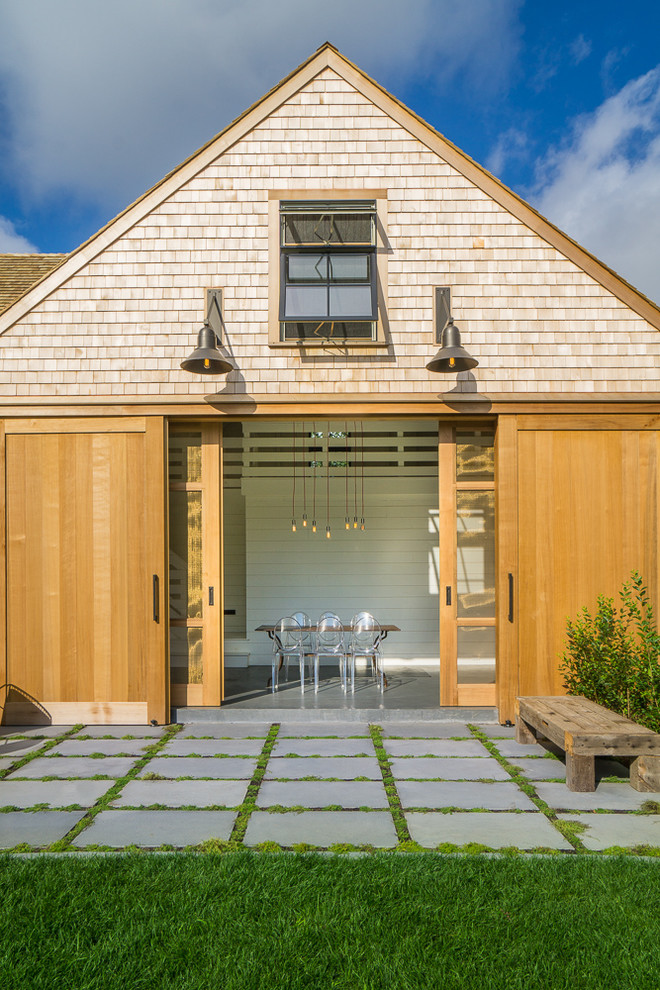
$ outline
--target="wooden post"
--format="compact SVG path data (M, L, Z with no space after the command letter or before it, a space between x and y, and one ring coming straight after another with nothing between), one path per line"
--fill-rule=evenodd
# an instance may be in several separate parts
M515 728L516 729L515 736L516 742L529 745L535 743L537 740L535 730L531 727L517 714Z
M595 756L577 756L572 753L567 751L566 755L567 785L569 790L579 792L592 792L596 790L595 781Z
M642 792L655 792L660 791L660 757L644 756L639 756L631 762L630 771L630 785L636 790Z

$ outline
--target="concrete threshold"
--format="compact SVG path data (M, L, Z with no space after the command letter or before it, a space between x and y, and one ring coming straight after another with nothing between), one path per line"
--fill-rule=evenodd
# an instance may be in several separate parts
M288 722L368 722L380 724L386 722L417 722L422 721L467 723L498 723L497 709L493 707L446 707L415 709L355 708L346 709L314 708L247 708L228 705L220 707L177 707L171 709L171 721L175 723L216 722L257 722L261 723Z

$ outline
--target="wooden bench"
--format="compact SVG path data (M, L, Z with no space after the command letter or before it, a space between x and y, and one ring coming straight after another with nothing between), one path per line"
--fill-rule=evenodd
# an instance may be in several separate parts
M525 744L535 743L537 732L566 751L567 786L571 791L595 791L595 756L607 756L631 758L630 785L638 791L660 791L660 735L583 697L566 696L562 697L521 697L516 699L516 741Z

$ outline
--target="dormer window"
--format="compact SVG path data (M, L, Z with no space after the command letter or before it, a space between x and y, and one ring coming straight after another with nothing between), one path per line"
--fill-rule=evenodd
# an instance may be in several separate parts
M280 282L279 315L281 341L315 341L376 340L378 314L376 201L372 200L326 201L280 201Z

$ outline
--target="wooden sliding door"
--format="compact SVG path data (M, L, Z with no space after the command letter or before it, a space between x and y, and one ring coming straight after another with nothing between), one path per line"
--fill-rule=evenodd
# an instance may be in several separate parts
M223 696L223 645L224 605L222 557L222 428L219 424L170 425L169 442L170 641L171 703L176 706L215 706L220 704Z
M492 430L459 428L442 425L439 434L439 564L441 673L440 678L440 705L492 706L496 703L495 608L495 520L494 435Z
M165 722L170 719L167 692L167 574L165 570L165 473L164 424L161 417L146 418L65 420L19 420L6 422L7 657L8 694L4 715L5 722Z

